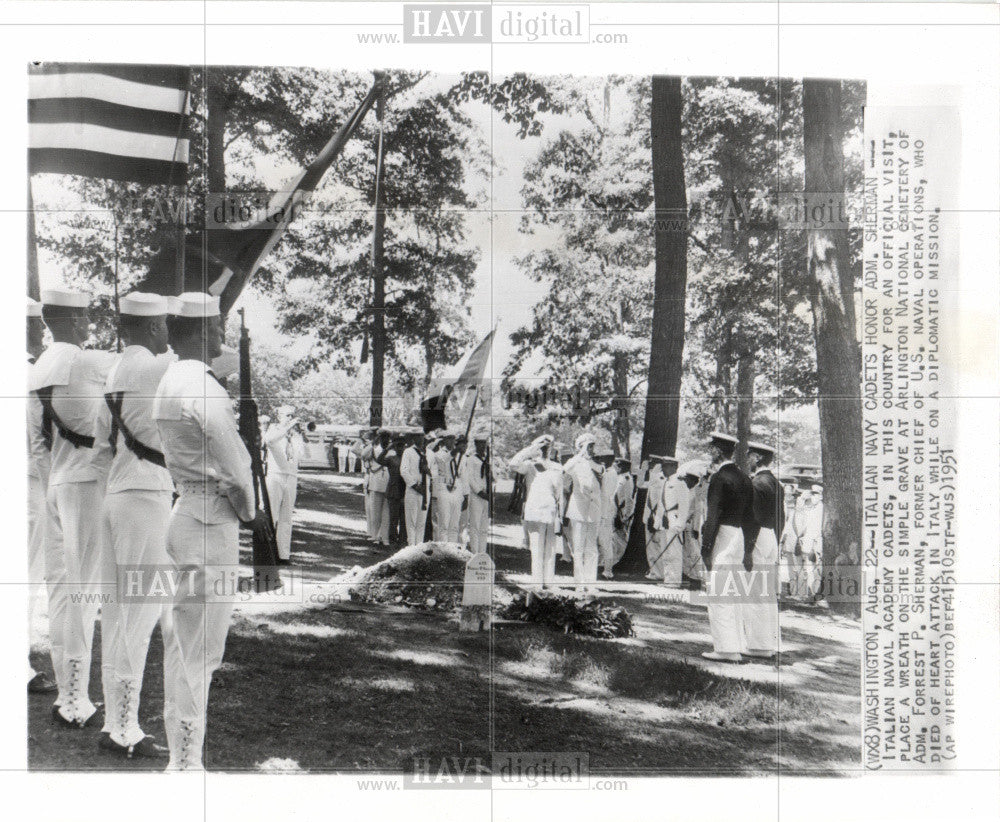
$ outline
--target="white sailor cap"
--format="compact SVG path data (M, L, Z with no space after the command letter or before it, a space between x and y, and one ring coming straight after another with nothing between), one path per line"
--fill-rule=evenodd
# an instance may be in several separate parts
M814 493L823 493L823 486L821 482L814 481L812 485L810 490Z
M674 455L659 455L651 454L647 457L651 464L655 462L663 464L671 463L675 465L679 462Z
M701 478L708 473L709 468L704 461L694 460L689 460L680 465L677 471L677 475L681 477L688 476L696 478Z
M594 450L594 456L600 458L614 457L614 453L612 449L608 448L599 448Z
M597 442L593 434L585 432L578 436L575 441L575 447L577 451L579 451L586 447L587 444L593 444Z
M89 307L89 297L83 293L66 289L50 289L41 292L41 301L43 305L70 308L80 308L85 309Z
M774 456L775 450L773 447L763 443L752 441L748 443L748 450L752 452L756 452L761 454Z
M41 318L41 310L42 304L28 296L27 301L26 317L30 318L32 317Z
M710 441L730 444L734 446L738 444L738 438L732 435L722 432L716 431L712 431L708 437Z
M490 431L485 427L480 427L473 432L472 439L474 441L487 442L490 438Z
M121 298L119 305L119 314L124 315L143 317L159 316L168 314L168 298L157 294L135 291Z
M549 434L542 434L534 439L531 445L539 447L545 446L553 444L554 440L553 436Z
M180 317L193 318L208 318L220 315L219 298L202 292L186 292L179 295L169 307L170 313Z

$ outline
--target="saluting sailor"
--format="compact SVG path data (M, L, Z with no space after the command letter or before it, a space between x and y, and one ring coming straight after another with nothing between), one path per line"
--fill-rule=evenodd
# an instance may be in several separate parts
M121 569L117 608L117 626L108 657L102 660L107 733L102 734L99 744L103 749L133 757L160 757L167 752L139 727L139 699L151 633L164 614L170 614L165 602L144 598L141 581L130 597L129 584L167 565L166 532L172 502L173 483L165 465L159 433L152 417L152 400L161 379L174 356L168 353L167 326L168 298L153 294L134 292L120 299L119 333L126 346L108 376L94 431L95 447L109 450L112 455L102 513L102 543L113 574L115 566ZM111 629L106 613L102 614L102 633Z
M553 440L549 435L542 435L534 440L531 444L514 455L510 462L511 469L525 478L525 496L523 508L523 527L528 536L528 544L531 555L531 582L545 589L555 582L555 554L556 532L560 527L563 503L564 477L561 464L549 458L549 450Z
M277 409L277 421L269 426L263 437L267 450L267 467L266 484L275 528L278 553L278 564L285 565L290 563L294 508L297 492L297 480L299 465L304 453L304 443L298 431L299 422L294 416L293 406L284 405Z
M30 645L42 637L36 637L36 625L42 613L46 612L49 596L45 584L45 560L46 492L50 467L50 452L41 447L36 454L31 447L31 433L33 429L40 430L42 409L37 397L28 396L28 556L29 606L28 620ZM33 365L43 350L44 325L41 314L41 303L28 297L26 310L27 360L29 365ZM35 672L29 665L28 692L40 694L55 693L57 685L43 672Z
M468 490L468 515L469 549L474 555L486 551L489 531L489 503L492 484L492 477L488 450L489 434L484 430L478 430L473 437L473 448L463 456L461 468L461 476Z
M753 515L753 488L750 478L732 461L738 439L725 433L714 432L709 436L712 462L716 469L709 482L706 518L703 531L702 557L708 572L708 614L714 650L702 654L708 659L739 663L746 648L745 609L742 594L746 572L752 569L752 553L758 528Z
M755 519L760 528L753 553L754 583L750 591L751 598L746 607L748 656L771 658L780 651L780 638L778 600L778 565L779 559L777 535L782 533L784 526L784 495L783 488L769 467L774 457L774 449L766 444L751 442L748 446L748 458L753 488L753 510Z
M105 381L116 356L107 352L81 349L90 334L87 295L67 290L42 291L42 315L54 341L30 369L29 387L42 406L40 425L31 430L32 454L48 449L52 458L47 490L46 571L48 584L63 590L49 601L50 637L59 693L52 717L63 726L80 727L96 723L97 708L89 697L89 686L93 632L102 593L114 599L114 590L101 590L102 563L100 554L99 519L108 468L107 460L94 447L93 431L98 408L102 404Z
M179 296L167 321L170 344L180 359L168 366L154 398L153 413L163 446L166 465L180 494L170 515L167 536L167 553L176 571L183 574L182 593L172 605L172 627L164 636L164 716L170 755L169 769L201 769L209 684L222 659L233 608L232 598L216 594L225 588L238 561L238 536L240 521L262 528L263 513L255 511L250 457L240 437L230 397L208 366L221 349L222 331L218 297L188 292Z
M589 591L596 582L598 558L597 531L601 515L601 482L604 468L594 460L595 438L588 432L577 437L575 444L577 452L564 466L570 492L564 519L570 526L574 574L577 591Z

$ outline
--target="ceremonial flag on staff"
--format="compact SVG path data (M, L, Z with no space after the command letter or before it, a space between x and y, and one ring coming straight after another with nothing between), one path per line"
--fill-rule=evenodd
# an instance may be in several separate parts
M421 403L421 416L425 431L429 431L446 427L445 418L445 409L448 399L456 388L476 385L482 380L491 351L492 343L496 329L494 328L478 343L464 354L448 375L436 378L430 382L425 396Z
M232 221L230 212L248 204L234 195L231 199L221 192L212 192L206 204L206 231L187 234L185 253L185 290L205 291L220 298L220 307L224 314L231 308L246 284L281 238L308 194L316 189L325 174L362 121L376 99L380 80L376 82L351 116L332 137L316 157L286 189L273 195L265 206L248 221ZM163 249L150 265L151 275L143 287L156 293L170 293L176 252L170 238L166 238Z
M53 172L151 184L181 185L186 181L189 141L186 129L190 68L178 66L81 63L29 63L28 121L29 173Z

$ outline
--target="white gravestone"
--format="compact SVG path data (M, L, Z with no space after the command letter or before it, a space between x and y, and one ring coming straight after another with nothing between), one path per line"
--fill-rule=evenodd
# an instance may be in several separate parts
M482 552L473 556L466 564L464 578L462 604L460 620L460 630L467 631L483 630L489 625L492 600L492 588L494 581L495 565L487 553Z

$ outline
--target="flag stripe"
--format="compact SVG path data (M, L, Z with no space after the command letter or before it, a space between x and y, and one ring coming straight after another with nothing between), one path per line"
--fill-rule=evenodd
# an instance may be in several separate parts
M102 74L109 77L154 85L183 89L187 88L189 73L187 66L147 64L70 63L64 62L40 62L29 64L29 75L38 76L54 76L72 74Z
M101 100L76 97L78 98L53 98L28 100L28 119L30 124L92 124L125 131L164 136L176 140L184 128L185 118L182 113L145 109L121 105Z
M62 173L149 184L177 183L184 180L187 168L186 163L155 160L142 157L128 157L84 150L61 148L30 148L29 153L29 173Z
M89 124L32 124L28 137L29 148L72 149L97 152L102 154L141 158L161 161L186 163L188 159L188 140L177 140L173 137L135 133Z
M178 113L184 113L187 97L187 89L148 84L95 73L79 73L74 74L34 75L29 77L29 99L72 98L88 98L138 108Z

